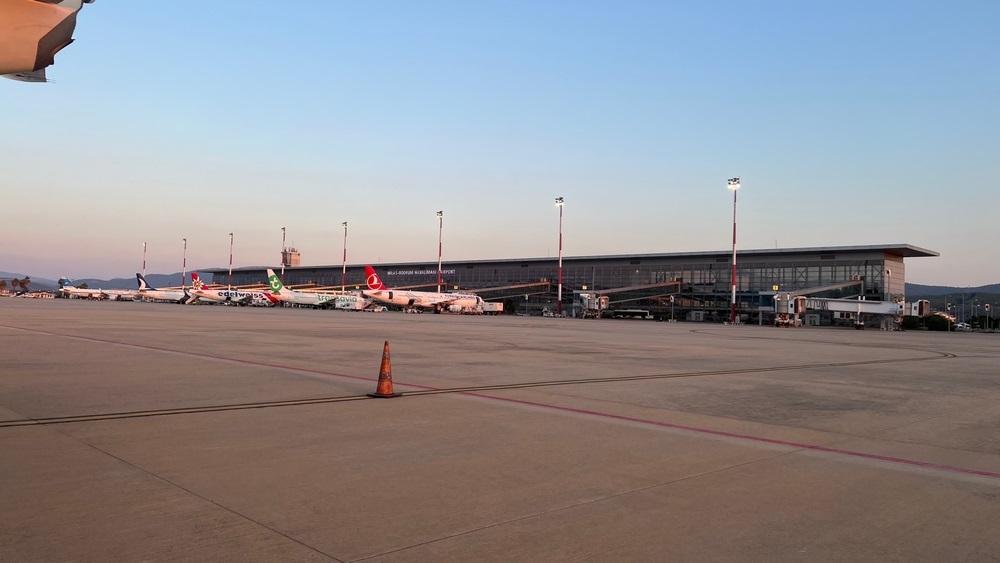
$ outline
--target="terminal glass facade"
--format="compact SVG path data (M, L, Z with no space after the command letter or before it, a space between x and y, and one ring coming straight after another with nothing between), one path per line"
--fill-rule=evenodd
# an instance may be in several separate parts
M745 316L771 304L774 293L819 291L811 294L821 297L849 297L865 295L867 299L888 300L903 298L905 283L904 257L936 256L933 252L906 245L881 247L828 247L813 249L751 250L737 253L737 299L739 312ZM728 310L731 284L731 254L727 252L570 257L563 258L563 284L564 308L572 304L575 293L586 291L600 293L677 282L672 286L628 304L654 309L666 305L656 296L675 295L675 305L688 309L696 308L710 312ZM541 306L554 303L559 262L554 257L517 260L482 260L444 263L442 267L443 290L479 290L487 300L519 296L530 305ZM437 281L437 266L435 262L382 264L374 266L388 287L435 290ZM341 266L285 268L285 285L311 284L339 289L342 277ZM241 268L233 272L234 285L262 284L265 280L264 268ZM364 289L364 265L352 265L347 268L347 289ZM214 270L215 275L226 276L226 271Z

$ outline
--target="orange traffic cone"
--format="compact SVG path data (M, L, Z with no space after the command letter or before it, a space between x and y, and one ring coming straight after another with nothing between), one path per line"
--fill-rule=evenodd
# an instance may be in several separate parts
M379 372L376 392L367 394L369 397L384 398L400 397L403 393L394 393L393 388L391 374L391 366L389 348L389 342L385 341L381 363Z

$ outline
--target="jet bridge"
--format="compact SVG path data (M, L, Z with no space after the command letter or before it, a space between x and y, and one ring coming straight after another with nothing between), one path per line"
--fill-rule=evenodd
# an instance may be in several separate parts
M608 297L610 306L618 304L650 299L657 299L680 293L681 282L677 281L656 283L607 289L596 291L596 293Z
M857 326L861 328L864 324L861 319L865 315L881 316L883 319L892 317L893 322L899 321L903 315L925 316L930 314L929 302L925 300L909 303L890 301L867 300L863 298L853 299L815 298L800 296L790 293L775 295L774 299L776 318L776 324L781 326L790 325L799 326L798 318L807 311L827 311L835 313L845 313L853 315Z
M464 290L468 293L476 294L487 301L495 301L507 298L521 297L527 295L549 294L555 291L556 285L549 281L536 282L514 285Z
M638 304L638 302L648 302L655 309L672 306L674 296L680 293L681 282L677 281L655 283L598 290L590 290L574 291L573 316L581 316L585 318L595 318L604 315L650 318L654 316L648 308L642 308L628 309L615 306L623 304ZM639 305L645 307L650 305Z
M904 308L904 303L898 302L857 299L810 298L800 296L779 295L775 297L775 309L778 314L801 314L808 310L813 310L862 314L887 315L898 316L903 314Z
M846 282L819 287L805 288L800 290L789 292L789 295L794 296L804 296L813 295L829 291L840 290L848 288L848 287L857 286L859 295L864 292L864 281L860 280L854 280Z

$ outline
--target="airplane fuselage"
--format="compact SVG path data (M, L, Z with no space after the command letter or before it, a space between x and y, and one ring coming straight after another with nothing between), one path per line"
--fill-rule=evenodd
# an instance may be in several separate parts
M243 291L235 289L202 289L200 288L191 290L192 302L198 300L202 300L218 302L230 302L248 304L252 303L272 305L276 300L271 298L267 293L259 291Z
M133 300L136 296L136 292L131 290L109 290L69 287L62 287L60 291L67 296L89 299Z
M166 301L183 302L187 300L188 296L184 291L178 290L156 290L149 289L145 290L139 290L139 297L152 299L159 301Z
M381 289L379 290L362 290L363 295L382 303L414 308L430 309L457 312L470 309L482 309L482 300L479 296L472 294L426 292L403 290Z
M353 308L360 299L356 294L330 294L292 291L286 289L283 293L277 294L272 293L272 296L283 302L304 306L335 308Z

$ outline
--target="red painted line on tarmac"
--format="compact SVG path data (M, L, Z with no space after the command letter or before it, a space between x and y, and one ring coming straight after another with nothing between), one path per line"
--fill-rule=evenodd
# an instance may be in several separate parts
M687 431L710 435L778 445L806 450L817 451L844 456L874 460L917 467L1000 479L1000 473L896 457L797 442L678 424L584 409L510 398L499 397L472 392L467 392L462 394L483 398L560 411L606 418Z

